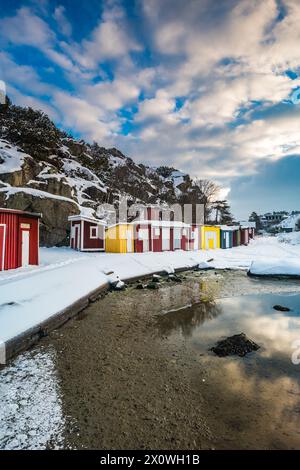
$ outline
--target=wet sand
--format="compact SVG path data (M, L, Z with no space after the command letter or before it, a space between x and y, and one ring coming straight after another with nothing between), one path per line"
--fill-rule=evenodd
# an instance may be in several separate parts
M247 277L244 272L230 271L210 271L206 272L189 272L181 275L182 283L163 282L158 290L137 290L133 284L126 291L108 293L91 305L79 316L43 340L28 353L34 357L40 350L52 352L64 419L63 446L71 448L114 449L236 449L240 448L273 449L300 448L300 411L299 366L292 365L287 348L291 338L282 336L288 327L283 313L272 318L272 312L264 313L272 299L267 298L262 306L246 295L274 293L283 295L291 292L300 293L300 281L283 281L259 280ZM260 350L245 357L218 358L208 349L216 339L229 332L240 333L236 328L243 328L244 332L262 345ZM236 306L232 300L236 295L241 299ZM48 447L55 446L55 439ZM257 310L257 316L249 315ZM295 314L296 330L298 318Z

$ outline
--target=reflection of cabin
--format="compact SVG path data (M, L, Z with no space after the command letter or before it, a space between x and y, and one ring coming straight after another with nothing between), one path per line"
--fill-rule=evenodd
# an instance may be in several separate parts
M87 217L79 214L79 215L70 216L68 219L71 223L70 246L74 249L80 251L104 251L105 247L105 222L96 219L91 217Z
M0 271L3 270L13 269L30 265L38 265L39 261L39 220L41 214L32 213L24 211L1 208L0 211Z
M106 251L114 253L130 253L134 251L134 234L133 225L130 223L118 223L111 226L106 229Z
M213 249L220 248L220 228L215 226L202 226L201 229L201 235L202 249Z

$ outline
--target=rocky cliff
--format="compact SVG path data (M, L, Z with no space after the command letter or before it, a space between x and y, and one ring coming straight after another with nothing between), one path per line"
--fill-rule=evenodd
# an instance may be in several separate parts
M200 202L201 194L189 175L168 167L151 168L142 164L138 164L115 148L107 149L100 146L96 143L91 144L76 139L57 128L53 122L43 113L32 109L15 106L8 101L7 105L0 106L0 206L43 213L41 225L41 244L48 246L68 244L68 215L83 212L94 215L99 204L116 204L119 195L127 196L129 203L160 204L170 205L175 203ZM108 213L101 214L107 217Z

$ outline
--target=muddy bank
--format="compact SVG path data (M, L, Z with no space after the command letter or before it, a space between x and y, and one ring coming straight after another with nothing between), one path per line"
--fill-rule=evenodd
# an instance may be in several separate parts
M300 293L300 283L296 281L275 282L270 280L258 281L239 271L209 271L181 273L182 283L162 282L158 290L138 289L133 285L123 292L108 293L63 327L42 340L31 352L33 357L42 349L52 351L61 411L64 418L63 446L72 448L135 449L286 448L300 448L300 408L299 369L291 364L289 344L300 331L297 306L298 296L288 297L289 293ZM262 347L243 358L238 357L218 358L209 350L218 340L243 331ZM274 312L274 304L288 305L294 317L285 317L286 312ZM282 300L267 297L271 292ZM288 330L293 322L293 334ZM55 436L50 444L55 447Z

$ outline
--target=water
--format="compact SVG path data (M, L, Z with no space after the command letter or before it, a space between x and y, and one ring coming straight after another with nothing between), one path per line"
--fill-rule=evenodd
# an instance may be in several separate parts
M193 367L194 383L205 398L206 410L211 422L220 432L214 443L219 448L300 448L300 442L300 354L300 294L296 293L248 295L221 299L193 305L187 308L168 312L157 317L158 334L167 338L172 346L185 344L186 355L204 368L205 372L198 375ZM244 358L231 356L223 358L216 357L210 349L218 340L243 332L261 347L258 351L250 353ZM272 308L276 303L290 308L290 312L278 312Z

